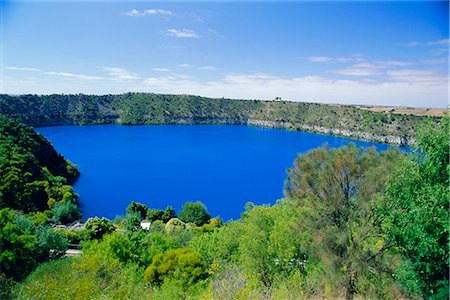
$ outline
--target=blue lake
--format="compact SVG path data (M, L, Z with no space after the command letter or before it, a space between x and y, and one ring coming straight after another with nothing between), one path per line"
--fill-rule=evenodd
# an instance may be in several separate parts
M283 196L283 187L287 169L291 166L298 153L303 153L327 143L331 147L339 147L352 142L364 147L375 146L380 151L388 149L388 145L358 141L344 138L303 132L247 126L206 125L190 126L134 126L103 125L99 126L66 126L37 128L38 131L51 141L57 150L78 166L81 176L74 186L80 201L84 219L94 216L113 218L117 215L123 215L128 204L132 201L144 203L150 207L163 209L170 204L178 211L185 201L201 201L206 205L213 216L219 215L226 220L239 218L246 203L250 201L256 204L274 203Z

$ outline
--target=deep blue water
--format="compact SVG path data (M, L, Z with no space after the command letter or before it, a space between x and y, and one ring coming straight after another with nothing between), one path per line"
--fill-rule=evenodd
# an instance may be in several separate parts
M388 145L358 141L339 137L285 130L246 126L205 125L197 126L134 126L104 125L100 126L67 126L38 128L37 130L53 143L56 149L80 168L81 176L74 186L79 195L84 219L93 216L102 216L113 218L117 215L123 215L128 204L132 201L144 203L150 207L163 209L170 204L178 211L185 201L201 201L206 205L213 216L219 215L225 220L239 218L246 203L250 201L256 204L274 203L283 196L283 187L287 169L291 166L298 153L302 153L327 143L331 147L339 147L353 142L360 146L375 146L379 150L387 150Z

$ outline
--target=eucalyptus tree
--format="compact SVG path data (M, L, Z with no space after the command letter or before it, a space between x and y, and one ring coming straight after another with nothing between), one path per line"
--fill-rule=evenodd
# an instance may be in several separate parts
M339 291L343 289L347 299L352 299L355 294L369 294L384 293L383 288L378 281L383 278L385 265L383 262L386 250L391 246L385 243L379 224L375 203L383 193L385 181L401 155L398 150L391 150L384 152L378 152L373 148L358 148L353 144L337 149L331 149L327 146L311 151L298 157L294 163L294 167L289 170L285 188L286 197L297 204L304 211L298 221L300 230L309 232L311 238L307 247L309 251L309 260L315 259L321 262L329 276L328 281Z

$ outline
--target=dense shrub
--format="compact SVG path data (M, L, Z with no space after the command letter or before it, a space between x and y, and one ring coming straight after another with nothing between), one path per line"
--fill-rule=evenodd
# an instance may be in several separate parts
M194 283L199 280L202 279L206 276L202 258L200 254L194 250L189 248L178 248L180 249L169 250L162 254L159 254L154 257L152 263L145 271L144 277L147 282L154 284L160 284L167 278L175 278L188 285Z
M181 221L188 223L192 223L198 226L200 226L207 223L211 218L210 214L207 211L207 209L203 203L199 202L186 202L183 206L181 211L179 213L179 217Z
M81 219L81 213L78 206L74 203L69 201L60 201L62 202L58 202L54 203L51 210L54 216L60 223L65 224L71 223L73 222Z
M100 219L97 217L93 218L91 218L86 221L85 227L86 233L89 239L101 239L105 234L113 232L115 228L114 224L108 219L106 218L102 218Z

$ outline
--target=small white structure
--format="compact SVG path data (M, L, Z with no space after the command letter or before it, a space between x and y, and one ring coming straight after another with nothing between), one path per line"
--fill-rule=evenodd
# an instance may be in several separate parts
M145 221L141 221L140 224L141 228L144 229L149 230L151 223L151 222L144 220Z

